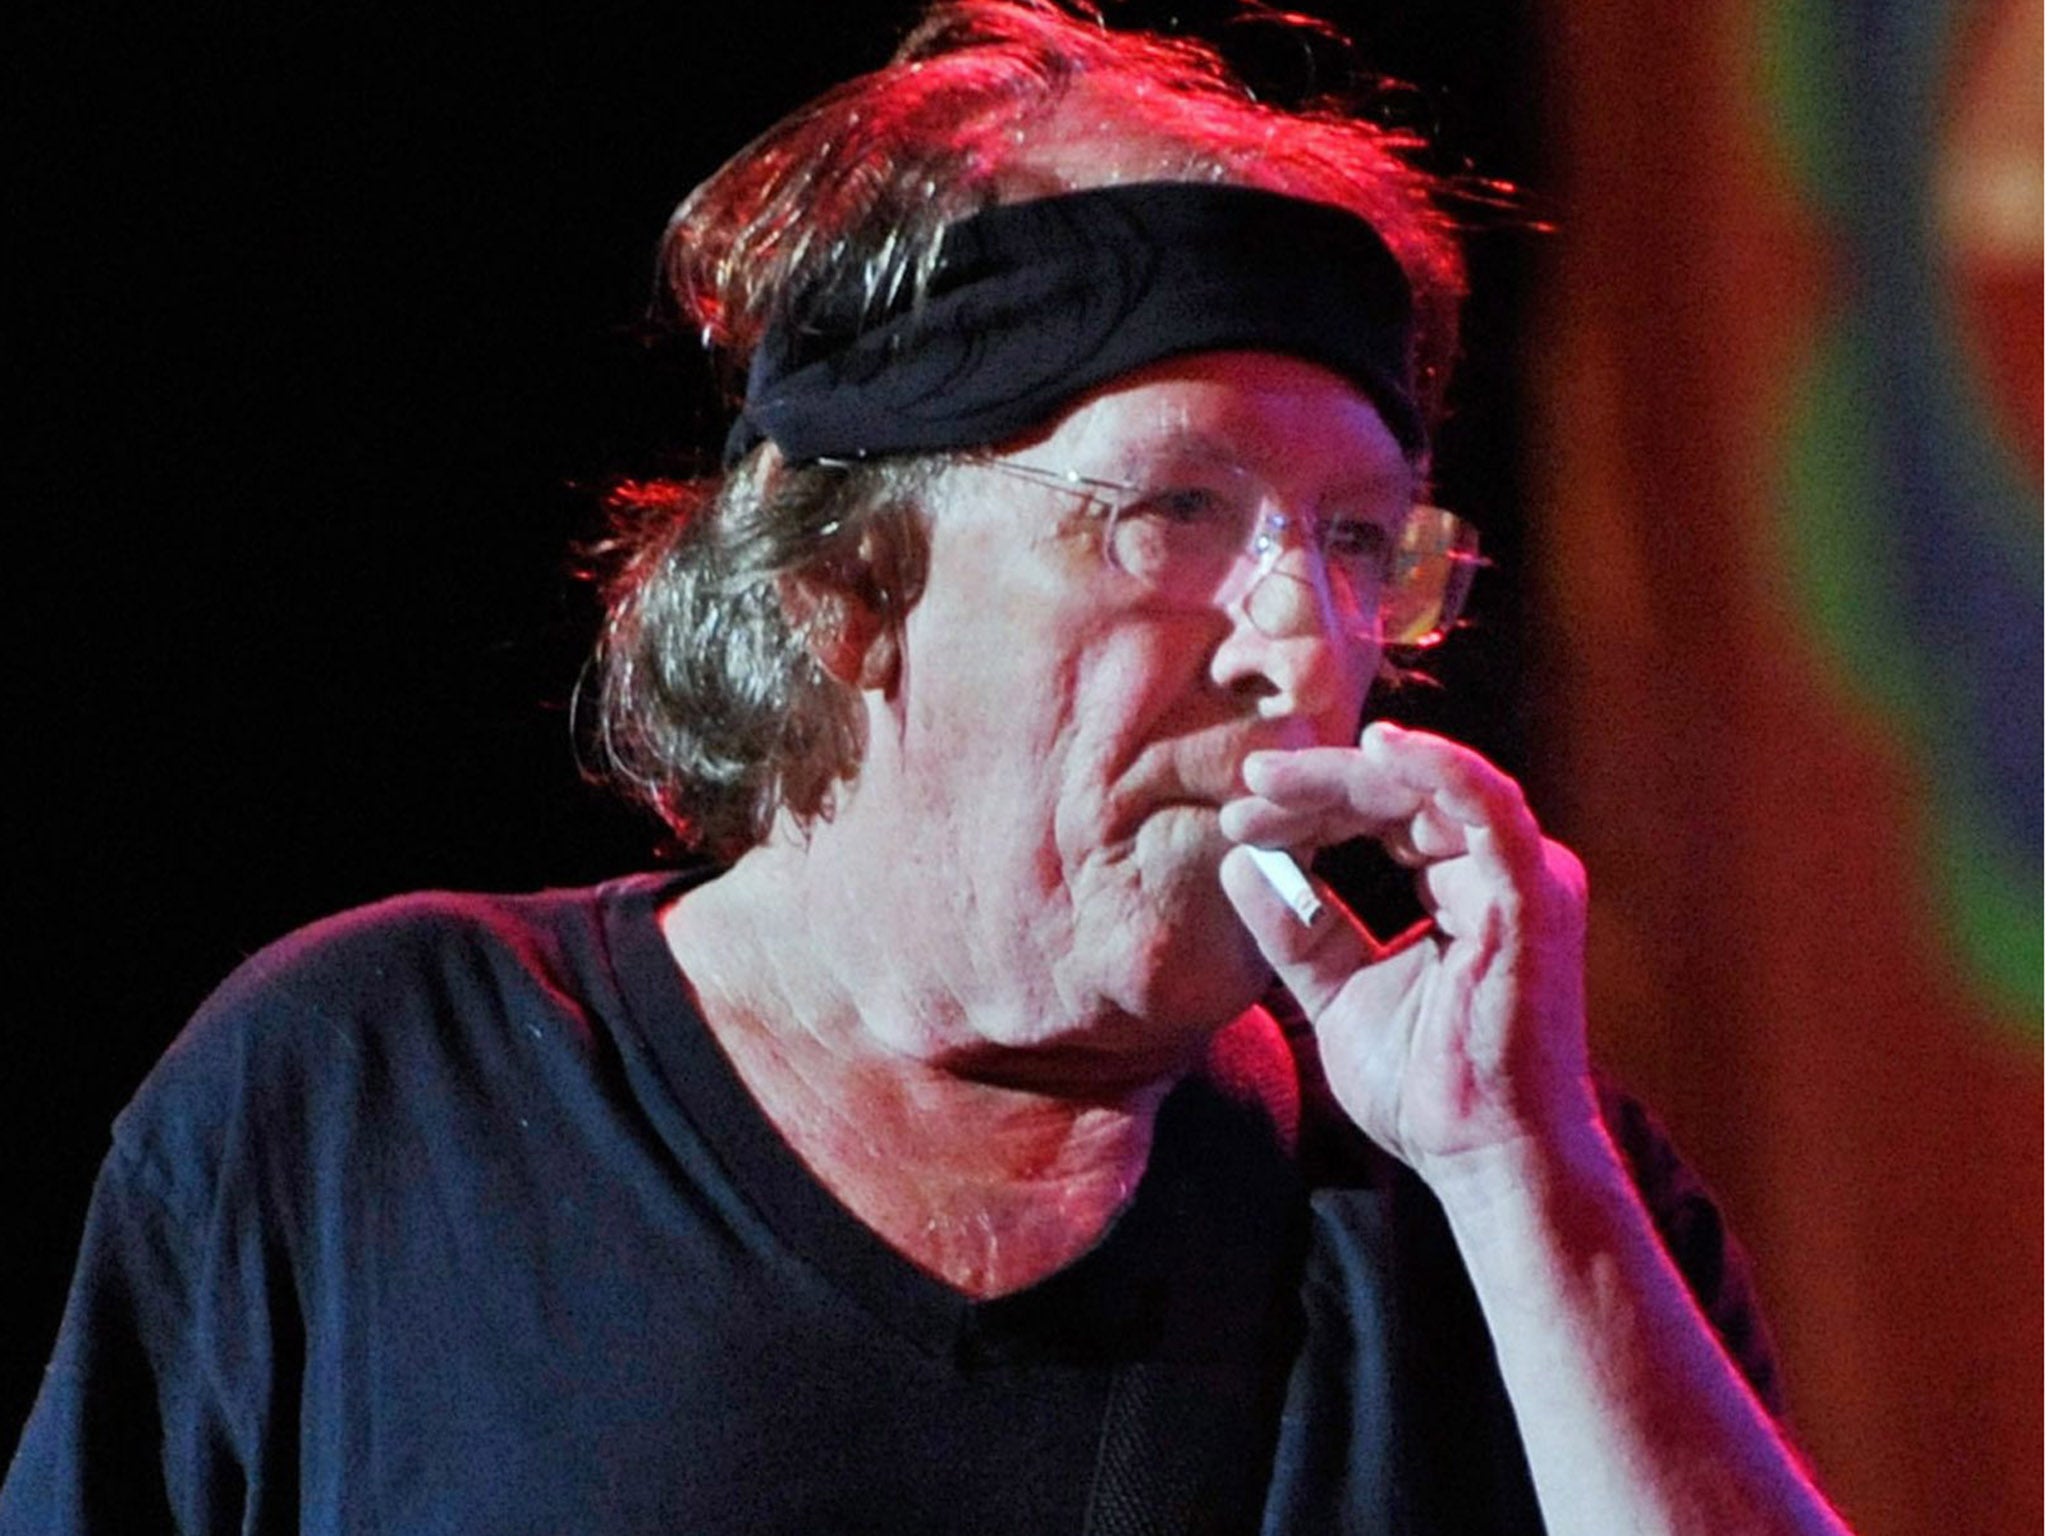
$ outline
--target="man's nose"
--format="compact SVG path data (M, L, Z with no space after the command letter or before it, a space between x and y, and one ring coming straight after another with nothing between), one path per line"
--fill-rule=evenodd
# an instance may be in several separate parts
M1355 641L1357 626L1343 608L1312 524L1296 517L1267 513L1262 527L1260 544L1239 599L1246 617L1258 631L1274 639L1319 634L1333 643L1346 644Z
M1235 692L1258 696L1260 713L1354 719L1378 664L1378 647L1343 618L1319 549L1297 529L1252 564L1227 612L1232 627L1212 657L1212 677Z

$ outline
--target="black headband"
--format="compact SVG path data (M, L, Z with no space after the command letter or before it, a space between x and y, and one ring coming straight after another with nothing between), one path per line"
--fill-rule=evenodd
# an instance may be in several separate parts
M1276 351L1325 365L1360 387L1410 455L1420 452L1426 435L1410 378L1411 298L1402 269L1368 222L1333 206L1252 188L1192 183L1149 183L1091 190L989 209L948 228L923 304L863 318L858 295L804 304L798 317L772 324L752 358L745 404L726 441L728 465L767 438L791 461L984 447L1046 422L1078 395L1145 364L1190 352L1237 349Z

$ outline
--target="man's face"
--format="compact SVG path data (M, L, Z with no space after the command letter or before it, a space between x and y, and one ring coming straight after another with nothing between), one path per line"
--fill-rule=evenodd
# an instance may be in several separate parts
M872 695L865 780L887 773L902 810L901 856L945 893L961 944L956 990L1027 973L1041 988L1003 1043L1077 1045L1135 1057L1184 1051L1255 1000L1267 973L1219 887L1218 804L1238 791L1240 763L1251 749L1350 742L1378 661L1377 647L1332 626L1313 554L1294 543L1248 603L1249 559L1210 597L1168 599L1104 559L1102 517L1084 496L978 465L947 473L933 491L928 579L905 624L899 688L887 700ZM1216 353L1158 364L1086 398L1037 439L1000 454L1008 462L1144 486L1224 461L1271 488L1275 511L1303 514L1372 505L1395 519L1413 498L1413 471L1372 405L1342 378L1301 360L1260 353Z

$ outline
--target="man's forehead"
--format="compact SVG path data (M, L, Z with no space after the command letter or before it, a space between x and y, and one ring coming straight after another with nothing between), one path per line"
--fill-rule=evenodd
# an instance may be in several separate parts
M1299 457L1308 438L1322 468L1388 487L1411 485L1416 470L1371 399L1350 382L1315 363L1276 354L1218 353L1163 361L1095 391L1059 419L1044 439L1050 444L1121 461L1126 467L1149 461L1194 466L1209 464L1269 470Z

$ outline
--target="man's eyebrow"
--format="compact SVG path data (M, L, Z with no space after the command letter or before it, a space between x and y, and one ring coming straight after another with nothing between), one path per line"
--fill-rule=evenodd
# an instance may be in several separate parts
M1125 443L1120 455L1127 458L1175 456L1249 468L1240 443L1210 429L1167 423Z
M1117 456L1124 466L1135 469L1148 459L1176 459L1185 463L1236 468L1255 475L1268 474L1257 452L1247 454L1244 441L1211 428L1169 423L1155 434L1139 437L1125 445ZM1372 494L1413 497L1422 494L1422 479L1405 458L1391 463L1366 463L1363 459L1330 477L1329 490L1334 494L1349 495Z

